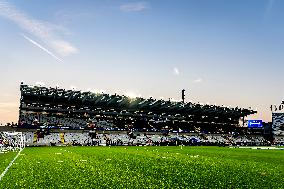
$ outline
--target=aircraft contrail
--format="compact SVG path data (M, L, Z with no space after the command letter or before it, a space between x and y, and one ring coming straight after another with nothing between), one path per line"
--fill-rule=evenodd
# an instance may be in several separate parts
M78 52L78 49L69 42L61 38L62 33L58 29L55 25L50 23L39 20L29 16L28 14L19 10L11 4L9 2L0 0L0 17L6 18L7 19L13 22L26 33L27 32L31 35L37 39L44 42L49 48L59 56L67 56ZM36 45L33 41L32 43Z
M57 60L57 61L62 62L64 61L58 57L47 49L35 41L23 34L21 34L22 36L23 37L30 42L45 52Z

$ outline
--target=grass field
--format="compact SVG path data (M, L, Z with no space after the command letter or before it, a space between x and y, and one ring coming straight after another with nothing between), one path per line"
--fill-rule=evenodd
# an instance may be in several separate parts
M0 182L0 188L284 188L284 150L267 150L235 149L224 147L181 147L34 147L24 149L21 154L7 173ZM0 154L0 167L1 173L13 158L17 154L13 153L7 154Z
M0 157L0 174L2 173L9 164L14 158L16 156L16 152L11 152L3 154L1 152Z

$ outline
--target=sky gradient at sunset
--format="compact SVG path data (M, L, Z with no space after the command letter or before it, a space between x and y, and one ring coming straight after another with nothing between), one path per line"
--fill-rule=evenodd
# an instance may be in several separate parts
M284 45L284 1L278 0L181 0L177 1L169 0L140 1L122 0L59 0L40 1L36 0L16 0L6 1L0 0L0 64L1 68L0 81L0 123L4 124L8 122L17 121L20 94L19 87L21 81L27 84L35 84L40 81L46 86L54 87L58 85L63 88L70 89L73 85L79 90L103 90L108 93L139 95L143 97L168 98L180 99L180 89L186 89L186 101L200 102L221 105L257 108L258 114L251 118L271 121L270 105L280 103L284 98L283 75Z

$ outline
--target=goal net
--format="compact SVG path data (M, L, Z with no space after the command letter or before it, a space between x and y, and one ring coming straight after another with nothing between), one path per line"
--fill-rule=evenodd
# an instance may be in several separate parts
M24 136L22 132L0 132L0 152L5 152L9 151L22 150L25 146L25 141Z

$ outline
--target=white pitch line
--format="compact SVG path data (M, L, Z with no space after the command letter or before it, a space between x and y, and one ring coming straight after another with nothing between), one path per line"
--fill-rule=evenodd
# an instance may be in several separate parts
M23 149L21 149L15 157L10 163L0 176L0 182L2 179L8 171L11 166L12 166L14 162L18 157Z

